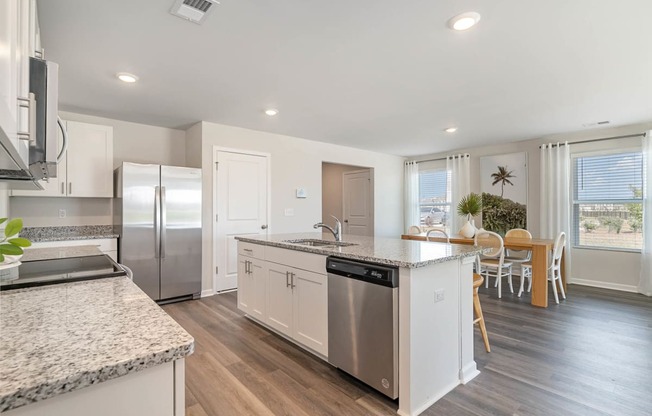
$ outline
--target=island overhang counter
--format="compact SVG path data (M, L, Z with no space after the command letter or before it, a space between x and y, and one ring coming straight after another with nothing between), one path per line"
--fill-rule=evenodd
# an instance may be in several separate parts
M482 249L470 246L411 241L398 239L345 235L343 241L349 245L309 245L301 241L333 240L331 236L319 233L303 233L260 236L238 236L238 307L253 319L324 359L328 361L327 328L327 302L326 256L330 256L390 266L399 267L398 306L398 329L399 415L418 415L459 384L465 384L479 374L473 355L473 275L472 266L476 255ZM284 309L281 301L289 291L296 292L287 296L289 307ZM308 299L296 299L302 295ZM283 311L288 311L285 320Z

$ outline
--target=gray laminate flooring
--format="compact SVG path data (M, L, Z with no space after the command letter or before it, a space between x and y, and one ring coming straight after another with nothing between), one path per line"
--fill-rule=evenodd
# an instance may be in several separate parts
M486 354L477 328L475 334L475 355L481 374L467 385L458 387L427 410L423 415L614 415L652 415L652 299L642 295L571 285L567 300L543 310L530 306L528 294L520 298L508 293L498 300L493 289L481 289L481 300L493 352ZM186 360L186 398L187 416L262 415L396 415L397 404L361 383L245 318L236 307L236 293L230 293L192 301L163 306L165 310L196 338L196 352Z

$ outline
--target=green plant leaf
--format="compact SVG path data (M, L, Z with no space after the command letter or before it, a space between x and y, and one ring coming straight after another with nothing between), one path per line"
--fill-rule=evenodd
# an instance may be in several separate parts
M23 226L23 222L22 218L17 218L10 220L7 224L5 230L5 237L9 237L13 236L17 234L22 230Z
M27 239L23 238L12 238L8 240L9 243L20 247L29 247L33 244Z
M0 244L0 254L9 255L19 255L23 254L23 251L21 247L16 246L12 244Z
M5 260L5 259L4 255L0 253L0 262L4 262Z
M471 193L461 198L457 208L458 213L460 216L464 216L468 215L475 216L479 214L482 210L482 199L480 195L475 193Z
M0 218L0 224L2 224L8 220L8 218L4 217L6 218Z

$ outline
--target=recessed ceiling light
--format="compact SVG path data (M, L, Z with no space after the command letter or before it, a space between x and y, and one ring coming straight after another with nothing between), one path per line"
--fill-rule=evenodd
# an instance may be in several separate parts
M450 28L454 30L461 31L467 30L478 23L481 17L479 13L473 12L466 12L453 17L448 22Z
M276 109L267 109L266 111L265 109L265 114L269 116L276 116L278 114L278 110Z
M117 74L116 73L117 78L124 82L129 83L135 83L138 79L138 77L132 74L130 74L125 72L121 72Z
M456 132L458 128L456 127L450 127L444 130L444 131L448 133L452 133Z

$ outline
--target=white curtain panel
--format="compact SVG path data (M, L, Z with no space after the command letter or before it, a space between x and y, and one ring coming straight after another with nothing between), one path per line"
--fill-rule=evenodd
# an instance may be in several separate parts
M572 238L570 229L571 207L570 185L571 181L570 152L570 144L566 143L546 144L542 145L540 157L541 167L540 188L541 192L540 201L540 228L541 238L555 239L561 231L566 232L565 263L565 269L570 276L571 267L570 242Z
M457 234L466 219L459 217L457 213L457 207L461 198L467 195L471 192L470 187L470 156L466 154L447 156L447 170L450 176L451 206L451 212L449 218L449 230L451 234Z
M641 260L641 271L639 287L639 292L648 296L652 296L652 131L648 131L646 135L643 139L644 180L643 193L643 244Z
M419 176L418 165L416 161L408 161L405 165L405 198L404 203L405 215L405 232L408 233L410 226L420 226L419 205Z

